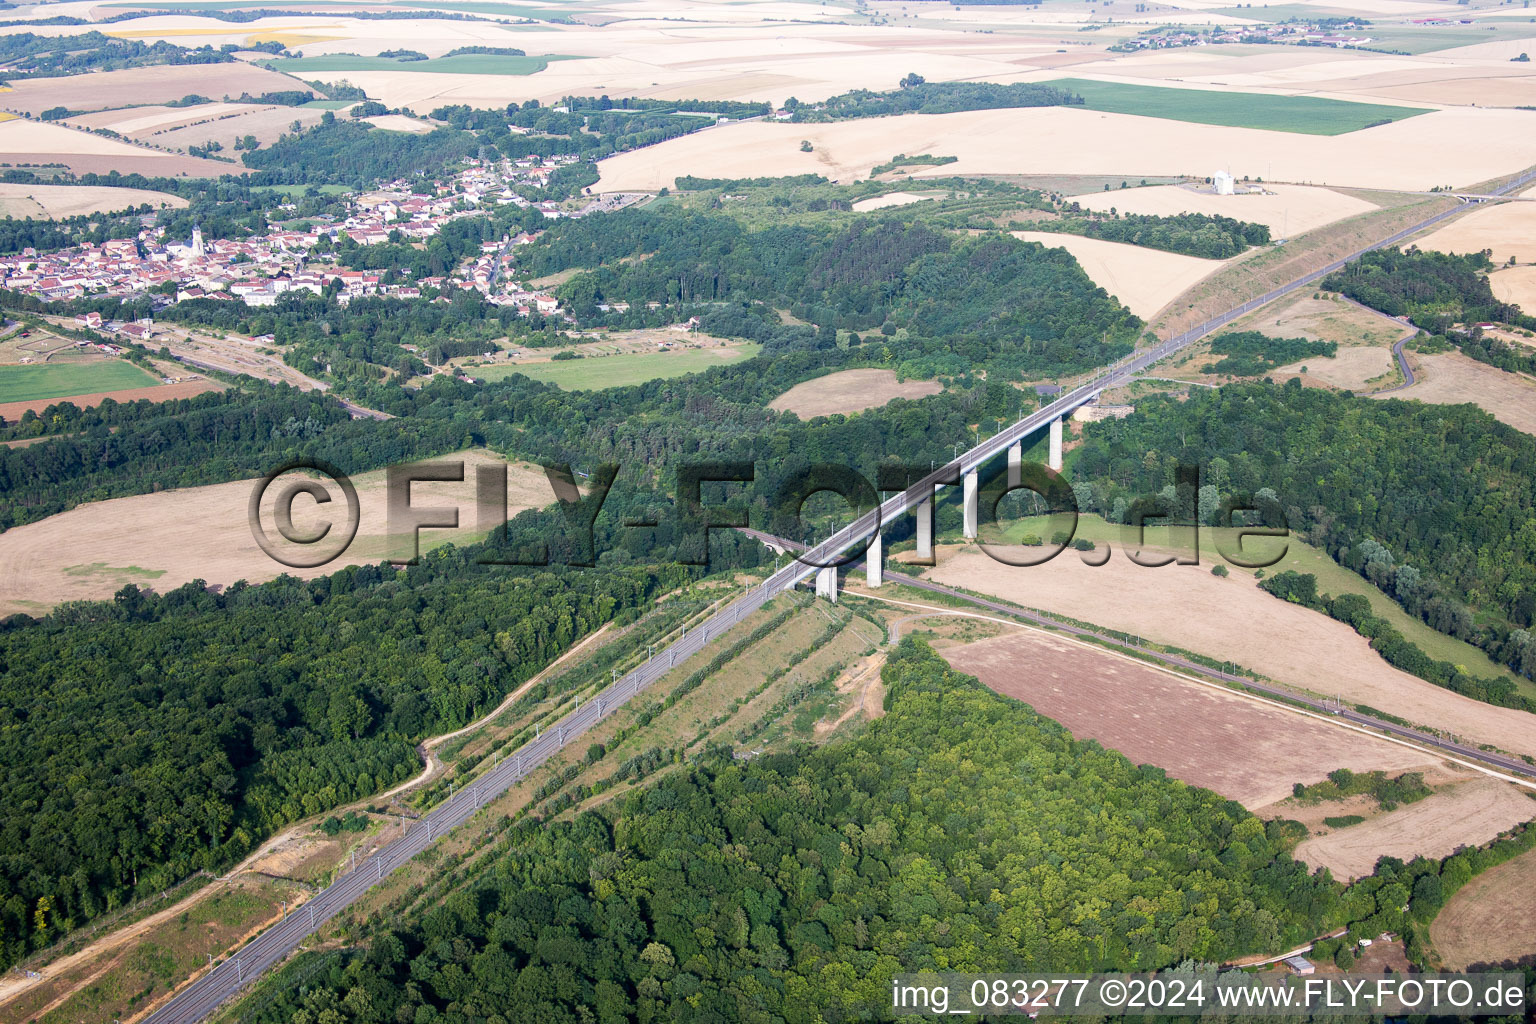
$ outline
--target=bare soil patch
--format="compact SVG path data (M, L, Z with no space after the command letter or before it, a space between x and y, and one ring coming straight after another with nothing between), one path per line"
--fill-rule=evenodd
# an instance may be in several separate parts
M1440 859L1462 848L1481 845L1517 824L1536 817L1536 802L1521 788L1485 776L1439 791L1424 799L1349 827L1303 841L1293 855L1315 868L1327 866L1337 879L1350 880L1370 873L1379 857L1389 855L1408 861L1419 855Z
M214 380L200 378L196 380L108 392L94 393L69 397L6 403L0 403L0 418L8 422L17 422L28 409L39 413L49 406L67 401L81 408L91 408L110 398L118 402L130 402L145 399L158 402L190 397L212 390L222 390L224 385Z
M1023 630L942 652L957 670L973 674L992 689L1025 702L1066 726L1079 739L1094 739L1137 762L1158 765L1174 777L1210 789L1255 809L1287 796L1295 782L1319 782L1334 768L1401 770L1425 765L1429 755L1249 699L1219 687L1191 681L1142 663L1033 630Z
M942 386L936 381L900 381L894 371L883 369L853 369L833 373L796 385L769 403L769 408L781 412L793 412L802 419L839 414L849 414L883 406L897 398L916 399L940 393Z
M1450 899L1431 925L1430 936L1447 969L1463 970L1477 963L1497 963L1508 959L1517 960L1536 953L1536 850L1532 850L1493 868L1469 882Z
M162 592L194 579L226 585L242 579L254 582L269 580L284 572L309 579L350 565L375 563L409 549L409 533L391 535L386 518L385 472L380 470L355 477L361 516L356 538L341 556L326 565L309 569L285 567L262 551L254 538L246 507L257 482L248 480L95 502L0 534L0 615L19 611L36 615L65 600L108 598L128 582ZM475 504L475 466L504 461L489 452L473 451L443 458L465 460L465 483L414 484L411 495L414 507L451 507L459 510L459 529L421 531L422 550L441 543L478 541L480 511ZM509 468L508 514L553 503L553 493L539 468L517 463ZM312 501L302 496L294 503L294 522L300 532L311 532L324 522L342 519L340 491L332 484L338 515L321 517ZM276 537L272 507L283 487L274 485L267 493L262 520Z
M1524 375L1508 372L1471 359L1458 352L1416 356L1423 373L1412 387L1393 393L1390 397L1419 400L1431 404L1476 404L1503 422L1527 433L1536 434L1536 383Z
M1425 724L1518 753L1536 755L1536 716L1475 701L1392 668L1348 625L1266 594L1243 573L1223 579L1210 575L1211 551L1206 550L1206 565L1148 568L1131 563L1118 543L1108 561L1100 567L1088 567L1071 551L1043 565L1023 568L1001 564L973 547L946 557L929 574L935 581L997 596L1016 603L1127 632L1210 657L1223 658L1282 683L1387 711L1417 724Z

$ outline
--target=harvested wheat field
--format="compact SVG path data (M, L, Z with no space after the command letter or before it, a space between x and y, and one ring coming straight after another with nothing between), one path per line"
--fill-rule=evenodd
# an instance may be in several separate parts
M1449 730L1476 743L1489 743L1520 754L1536 755L1536 715L1486 704L1448 691L1390 666L1349 626L1306 608L1277 599L1259 589L1251 579L1235 575L1224 580L1209 573L1213 553L1206 549L1206 565L1147 568L1130 563L1122 545L1115 544L1110 559L1100 567L1088 567L1070 551L1041 566L1017 567L1002 564L972 547L947 556L928 574L933 580L1140 636L1210 657L1236 657L1241 666L1282 683L1382 709L1412 722Z
M1223 261L1202 259L1129 244L1105 241L1072 234L1030 231L1011 232L1015 237L1051 248L1064 248L1075 257L1088 277L1140 317L1148 320L1177 296L1223 266Z
M147 190L98 186L19 184L0 183L0 214L18 218L54 219L98 213L120 211L146 204L157 210L163 207L184 208L189 204L185 198L167 193Z
M1199 189L1180 185L1166 185L1097 192L1070 197L1088 210L1105 211L1113 208L1122 213L1168 216L1189 213L1223 216L1268 226L1275 239L1295 236L1336 221L1377 209L1376 204L1326 188L1274 184L1258 186L1265 190L1264 194L1217 195L1207 187Z
M1417 400L1430 404L1476 404L1504 423L1530 434L1536 434L1536 382L1521 374L1508 372L1474 360L1458 352L1416 356L1416 360L1422 371L1414 386L1393 393L1390 397Z
M392 540L387 529L385 475L382 469L355 477L361 515L356 537L343 555L327 565L308 569L286 567L264 554L254 539L246 508L257 481L247 480L95 502L0 534L0 616L18 611L37 615L65 600L108 598L128 582L163 593L195 578L224 586L241 579L259 583L285 573L307 578L328 574L346 565L375 563L409 550L409 531ZM420 536L423 549L450 541L467 542L481 539L474 496L476 466L504 461L489 452L472 451L431 461L465 460L465 483L414 484L413 507L458 507L460 528L453 530L425 529ZM551 486L540 468L516 463L509 470L508 515L554 502ZM338 523L333 535L339 535L345 507L335 485L329 488L337 515L319 516L312 500L301 495L293 504L295 529L308 534L329 520ZM263 518L269 533L276 536L272 506L289 478L285 476L267 492Z
M1472 879L1449 900L1431 924L1430 937L1447 970L1464 970L1475 964L1519 960L1536 953L1536 850L1530 850Z
M1339 880L1351 880L1371 873L1379 857L1391 856L1408 861L1419 855L1440 860L1464 847L1479 846L1518 824L1536 817L1536 802L1526 789L1485 776L1443 789L1423 799L1357 824L1304 840L1292 855L1314 868L1328 867Z
M1501 301L1518 304L1527 314L1536 313L1536 266L1510 268L1497 271L1489 275L1489 282L1494 295Z
M1311 380L1319 380L1336 388L1359 391L1390 385L1395 361L1389 349L1384 347L1353 346L1340 348L1334 357L1314 356L1273 370L1270 375L1276 378L1299 375Z
M1502 264L1512 258L1519 262L1536 262L1536 201L1520 201L1485 205L1453 220L1417 241L1419 248L1451 253L1468 254L1491 249L1491 257L1495 264Z
M50 405L68 402L79 408L92 408L108 398L118 402L131 402L147 399L156 403L190 397L212 390L223 390L223 384L205 377L171 384L150 385L145 387L34 400L0 403L0 420L16 423L27 410L40 413Z
M149 176L169 176L190 175L216 178L224 174L245 172L242 165L181 156L133 145L60 125L16 118L0 123L0 163L15 166L64 165L74 172L107 174L114 170L124 174L139 173Z
M140 138L186 124L234 115L250 109L250 104L211 102L181 107L150 105L87 112L67 119L65 123L82 128L106 128L124 135Z
M882 369L852 369L833 373L796 385L772 401L768 408L781 412L792 412L805 421L817 416L854 413L883 406L896 398L916 399L940 393L943 387L936 381L900 381L894 371Z
M903 206L925 201L936 198L932 195L923 195L902 191L897 191L856 201L851 205L854 212L867 212Z
M36 115L51 107L64 106L72 110L100 110L107 107L168 103L196 93L217 100L223 97L307 88L295 79L238 61L211 65L161 65L51 78L22 79L13 83L13 91L0 96L0 108Z
M941 652L955 669L975 675L994 691L1020 700L1067 727L1078 739L1093 739L1136 762L1156 765L1180 780L1215 791L1254 810L1289 796L1294 782L1319 782L1335 767L1393 772L1427 766L1434 760L1429 754L1247 698L1217 685L1204 685L1137 661L1034 630L1024 629Z
M304 128L312 127L321 120L327 111L322 109L282 106L230 105L237 108L232 113L179 127L158 130L141 138L157 147L183 149L218 141L226 153L233 152L235 141L250 135L264 145L274 142L282 135L292 131L292 124L296 121Z
M1214 153L1235 173L1310 184L1420 190L1447 183L1464 185L1519 171L1530 164L1528 112L1477 108L1443 110L1343 135L1325 136L1206 125L1064 107L1041 107L803 124L748 122L727 125L606 159L600 163L602 191L643 191L675 186L676 176L735 177L816 173L844 181L867 177L874 166L891 158L892 138L902 138L905 152L956 155L958 163L915 169L911 179L989 174L1101 175L1116 167L1125 178L1206 176ZM801 139L812 143L812 152L800 152Z
M384 130L421 134L431 132L435 126L429 122L402 115L382 115L362 119L375 127Z

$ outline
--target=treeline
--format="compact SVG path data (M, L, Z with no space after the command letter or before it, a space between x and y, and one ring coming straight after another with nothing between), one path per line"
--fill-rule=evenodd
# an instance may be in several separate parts
M746 188L789 187L829 184L829 179L819 174L804 174L793 176L742 178L738 179L706 178L687 175L680 176L675 179L676 188L681 191L699 191L717 189L729 190Z
M728 216L683 210L637 211L564 223L518 253L526 273L545 275L572 268L597 268L563 283L557 293L579 318L595 319L599 303L629 302L631 320L644 317L647 302L673 306L674 316L716 304L764 303L788 308L797 317L817 325L816 347L834 348L838 330L878 330L895 360L912 362L914 375L948 364L966 368L984 365L1015 379L1023 373L1070 372L1107 363L1127 351L1141 322L1087 278L1070 254L997 234L968 238L895 218L838 224L788 224L753 230Z
M1390 811L1402 804L1416 802L1430 795L1432 791L1425 783L1422 772L1408 772L1389 778L1383 770L1357 773L1347 768L1339 768L1329 773L1323 781L1309 785L1298 783L1294 784L1292 796L1304 802L1313 803L1325 800L1342 800L1354 795L1369 795L1376 800L1381 810Z
M1507 679L1475 676L1452 662L1435 660L1401 634L1392 624L1372 611L1369 600L1363 595L1351 593L1333 597L1317 594L1315 576L1287 570L1260 582L1261 588L1278 597L1322 612L1355 628L1389 664L1434 684L1491 704L1536 712L1536 701L1518 692L1514 683ZM1515 643L1517 658L1510 666L1529 676L1536 667L1536 645L1527 641Z
M1187 213L1168 216L1132 214L1084 218L1069 216L1058 219L1014 225L1032 230L1068 233L1110 241L1136 245L1208 259L1226 260L1240 254L1253 246L1268 244L1271 234L1267 225L1238 221L1229 217Z
M1472 406L1443 407L1391 400L1363 402L1317 389L1302 389L1294 379L1281 388L1252 383L1197 390L1182 402L1158 396L1139 401L1136 416L1089 426L1074 467L1081 505L1112 515L1128 501L1171 483L1176 465L1201 465L1205 483L1224 493L1265 494L1280 504L1288 524L1343 565L1365 576L1431 627L1482 647L1491 657L1530 677L1536 668L1530 627L1536 612L1536 491L1506 483L1536 478L1536 439L1506 426Z
M583 163L686 135L715 124L715 115L736 118L761 116L769 111L767 105L729 101L668 101L628 98L616 100L605 97L566 97L559 105L545 105L536 100L510 104L504 112L451 105L434 109L432 116L465 130L473 130L480 142L495 147L500 154L512 160L561 156L575 157Z
M92 417L56 411L47 424L54 433L80 423L83 431L32 445L0 448L0 530L45 518L81 503L155 491L260 476L293 457L318 458L353 472L463 448L466 434L462 426L423 420L384 429L353 419L334 397L254 384L256 391L161 404L145 402L120 405Z
M1000 84L977 82L920 82L896 90L881 92L860 89L841 94L814 105L786 101L794 122L820 122L888 116L913 113L938 114L972 110L1082 104L1082 97L1047 84L1025 83Z
M43 36L28 32L0 35L0 64L4 64L3 75L6 79L67 76L93 71L103 71L151 65L228 63L235 60L230 54L207 46L191 49L162 41L147 43L139 40L114 38L96 30L71 36Z
M1337 351L1337 343L1328 341L1313 341L1303 338L1274 338L1257 331L1224 332L1211 341L1211 352L1225 357L1208 368L1207 372L1240 376L1256 376L1274 368L1312 357L1333 357Z
M1337 925L1346 926L1345 940L1399 931L1420 954L1424 924L1472 874L1532 846L1533 829L1445 861L1381 859L1377 873L1345 888L1289 858L1281 821L1267 824L1211 792L1170 781L1157 767L1137 766L949 669L925 643L908 638L884 668L887 715L847 743L737 761L719 747L605 808L566 820L520 822L470 881L411 921L376 915L366 941L328 972L308 970L305 985L274 987L266 1003L250 1011L251 1024L310 1024L487 1016L512 1006L525 1019L661 1022L786 1021L799 1024L885 1017L894 976L922 971L1025 972L1184 969L1253 952L1287 949Z
M400 782L420 770L414 742L468 723L586 634L685 581L684 566L591 572L522 570L475 564L476 551L449 548L406 570L364 566L307 582L285 577L255 588L237 584L216 595L196 581L157 597L126 586L113 602L63 604L40 624L0 631L0 748L7 768L0 787L0 960L6 966L80 924L200 869L215 869L238 859L282 825Z

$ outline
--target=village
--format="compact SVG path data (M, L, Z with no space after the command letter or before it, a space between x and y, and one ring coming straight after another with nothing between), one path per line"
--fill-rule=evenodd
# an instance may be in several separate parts
M337 263L335 250L344 238L362 247L394 242L422 244L456 219L485 216L490 209L505 205L537 209L548 219L616 210L640 200L640 195L605 196L569 210L552 201L533 202L514 191L515 184L541 184L563 159L555 156L546 163L466 160L466 167L436 185L431 196L413 192L409 183L398 180L350 201L345 219L317 218L315 222L288 227L272 222L269 233L238 239L207 239L197 226L189 239L169 238L156 227L153 213L135 237L41 253L30 247L0 260L0 287L52 302L104 295L126 299L150 295L157 309L190 299L239 300L252 307L272 306L286 292L305 290L320 295L331 289L342 306L355 297L379 295L405 299L436 297L455 289L479 291L491 304L515 306L522 315L556 316L560 303L552 296L523 286L512 272L516 246L533 242L538 232L519 232L481 245L479 254L465 259L447 275L425 277L413 282L386 282L387 270L350 269ZM110 330L134 341L146 341L154 333L151 321L121 322L93 312L76 318L82 327ZM287 202L279 210L296 208Z

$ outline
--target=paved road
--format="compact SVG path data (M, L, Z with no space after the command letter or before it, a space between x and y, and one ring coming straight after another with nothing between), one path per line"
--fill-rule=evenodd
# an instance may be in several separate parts
M1464 206L1437 215L1173 337L1154 348L1125 357L1075 389L981 443L812 548L802 560L793 560L683 637L573 711L555 727L506 757L475 785L418 820L405 835L383 847L277 925L270 928L186 988L146 1020L146 1024L188 1024L199 1021L296 948L315 929L354 902L386 875L475 813L480 805L506 791L512 784L588 731L598 720L655 682L672 666L704 647L709 641L774 596L796 585L849 549L865 543L880 523L903 514L932 492L935 484L953 479L1003 453L1012 444L1080 406L1105 389L1118 386L1161 359L1268 302L1322 279L1365 251L1394 244L1463 210ZM1499 191L1510 192L1536 176L1532 170ZM1387 724L1361 717L1362 724L1388 729ZM1436 745L1460 753L1467 749L1437 741ZM1487 761L1488 755L1468 750L1466 754ZM1180 666L1207 673L1201 666Z

